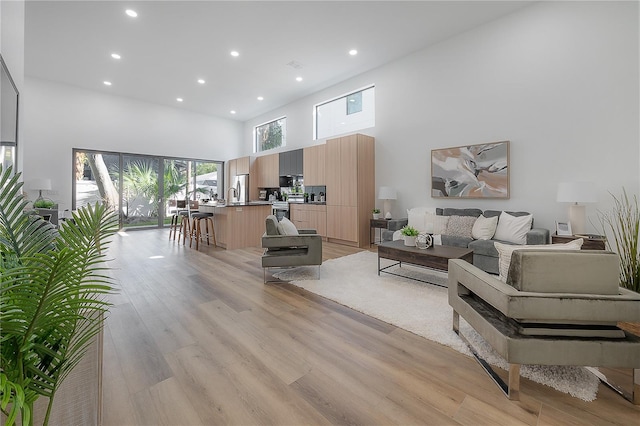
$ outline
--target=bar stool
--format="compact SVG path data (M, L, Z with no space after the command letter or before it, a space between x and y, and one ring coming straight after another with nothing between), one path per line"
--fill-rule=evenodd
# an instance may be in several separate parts
M206 239L208 246L210 241L210 236L212 236L215 248L217 245L213 220L213 213L202 213L200 212L192 214L193 223L194 227L193 237L196 241L196 250L200 249L199 248L199 241L203 238L202 229L202 221L206 222L205 223ZM209 222L211 225L211 232L210 234L209 227ZM191 246L192 238L190 241L190 248Z
M192 222L192 216L194 213L198 213L198 201L190 200L186 205L188 210L182 210L178 212L178 213L181 218L180 224L179 233L182 237L182 241L183 245L186 245L186 238L188 234L190 241L190 247L191 245L191 240L193 237L194 229L194 225Z
M172 214L171 219L170 229L169 236L169 240L171 240L171 236L173 232L173 238L174 242L178 231L181 216L180 213L182 211L186 211L186 200L174 200L170 200L170 202L175 201L175 208L171 208L170 213Z

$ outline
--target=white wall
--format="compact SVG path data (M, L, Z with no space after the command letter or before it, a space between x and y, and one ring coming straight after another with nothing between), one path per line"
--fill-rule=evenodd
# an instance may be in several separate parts
M14 1L0 1L0 50L14 82L21 96L23 95L24 87L24 0L16 0ZM24 110L22 103L19 103L18 148L18 170L22 169L24 145L22 145L23 127L22 115Z
M72 168L72 148L196 158L211 160L224 160L238 156L243 125L235 121L187 112L177 109L115 96L27 77L25 81L24 112L24 179L26 187L33 178L48 178L52 180L53 192L47 194L63 209L71 208ZM29 190L29 198L34 199L37 193Z
M287 115L287 150L318 143L312 140L312 105L371 83L376 84L376 127L361 131L376 137L376 186L389 185L397 188L399 197L393 208L394 217L406 216L403 209L420 205L523 210L533 212L536 226L553 229L555 220L567 220L568 206L555 202L557 183L563 181L595 181L599 188L599 202L587 206L588 219L597 223L597 209L605 210L611 206L608 191L618 194L624 186L630 194L638 194L640 187L640 144L638 2L542 2L291 104L244 123L244 155L252 152L251 132L254 125L282 115ZM511 140L510 200L460 200L430 198L430 153L432 149L495 141ZM587 232L596 230L588 224Z

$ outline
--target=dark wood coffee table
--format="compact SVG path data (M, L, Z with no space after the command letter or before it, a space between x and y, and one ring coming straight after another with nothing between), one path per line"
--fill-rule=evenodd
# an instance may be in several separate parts
M403 240L382 242L378 247L378 276L382 272L406 278L414 279L436 285L442 286L442 285L406 276L388 271L389 268L396 266L402 267L402 262L423 267L448 272L448 263L449 259L461 259L471 263L473 262L473 250L465 248L438 245L425 249L419 249L414 246L405 246ZM397 262L385 267L381 267L380 259L389 259Z

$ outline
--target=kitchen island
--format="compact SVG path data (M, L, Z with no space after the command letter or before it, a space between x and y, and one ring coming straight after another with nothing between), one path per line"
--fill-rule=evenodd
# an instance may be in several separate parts
M230 250L247 247L261 247L261 238L265 230L265 218L272 213L272 207L270 202L260 202L250 202L230 203L226 205L206 204L200 204L199 211L205 213L213 213L214 226L218 245Z

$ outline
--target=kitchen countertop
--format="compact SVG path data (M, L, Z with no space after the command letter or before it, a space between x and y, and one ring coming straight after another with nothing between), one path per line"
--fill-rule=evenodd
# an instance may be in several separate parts
M201 204L201 206L208 207L240 207L251 206L270 205L273 203L269 201L250 201L248 202L233 202L225 204L207 203Z
M199 206L208 207L237 207L250 206L267 205L271 205L274 203L271 201L265 201L261 200L260 201L238 202L234 202L225 204L207 203L203 203ZM312 201L307 203L295 201L289 201L290 204L301 204L322 205L326 205L326 202Z

